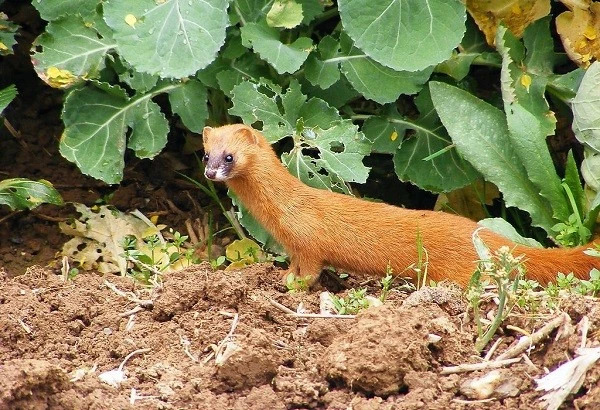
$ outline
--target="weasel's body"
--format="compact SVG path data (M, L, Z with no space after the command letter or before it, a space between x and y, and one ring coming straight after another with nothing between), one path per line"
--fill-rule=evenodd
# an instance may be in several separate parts
M324 266L332 266L346 271L383 276L389 264L398 274L417 261L417 234L421 235L422 243L428 254L428 278L437 281L449 279L463 285L467 284L476 266L475 261L479 259L472 243L472 234L479 227L475 222L463 217L440 212L409 210L382 203L372 202L307 186L289 173L260 132L241 124L204 129L206 176L211 179L226 182L252 214L288 252L291 258L290 270L298 276L316 279ZM544 284L555 278L557 272L572 272L579 277L587 277L591 268L600 266L600 259L583 254L584 247L569 249L560 248L550 249L533 248L517 245L513 252L515 256L525 253L527 276ZM504 245L515 247L513 242L484 228L479 234L489 248L495 250Z

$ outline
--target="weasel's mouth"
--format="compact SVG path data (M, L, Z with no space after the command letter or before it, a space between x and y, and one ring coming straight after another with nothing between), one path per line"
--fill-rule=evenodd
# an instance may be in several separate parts
M220 168L218 168L215 170L206 168L204 173L206 178L215 181L219 182L224 181L228 179L228 175Z

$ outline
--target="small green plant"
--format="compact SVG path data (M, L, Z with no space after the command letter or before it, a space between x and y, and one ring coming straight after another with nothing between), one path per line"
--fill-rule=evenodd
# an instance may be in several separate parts
M77 268L71 268L68 273L67 279L69 280L73 280L79 273L79 269Z
M560 273L557 274L556 283L549 283L545 289L548 296L555 298L559 296L561 292L574 293L580 294L584 296L591 296L596 297L600 292L600 271L595 268L590 271L590 279L578 279L572 272L568 274Z
M236 240L227 246L225 253L226 258L230 263L226 269L229 270L240 269L253 264L267 261L268 260L267 256L256 242L248 238L243 238L245 239Z
M214 259L211 258L210 261L211 266L213 270L215 270L222 266L226 261L226 257L222 255Z
M380 280L381 292L379 299L381 302L385 302L390 292L395 281L400 278L404 283L397 288L399 289L411 292L417 290L414 284L409 278L405 278L401 277L403 273L413 268L415 264L412 264L406 268L398 275L394 275L393 267L388 263L385 276Z
M383 303L387 298L391 289L391 287L395 279L393 275L393 270L388 262L386 270L386 275L380 280L381 288L381 293L379 299Z
M541 289L541 285L537 281L529 279L516 279L516 284L515 301L516 305L523 309L527 311L533 311L537 310L540 305L540 298L534 293L539 289Z
M68 264L63 264L61 271L62 271L62 277L63 281L67 282L72 280L78 275L80 271L78 268L74 267L70 268Z
M106 205L110 204L111 201L114 196L115 192L114 190L113 192L107 193L103 195L99 198L94 201L94 205L99 206Z
M512 296L516 293L519 283L524 274L523 261L523 256L514 257L507 246L503 246L497 250L494 254L490 254L488 259L480 261L476 270L471 280L467 293L467 298L473 310L475 321L477 325L478 336L475 345L478 352L482 351L491 339L511 309L506 308ZM488 278L495 282L498 294L498 306L497 311L491 323L485 330L481 318L481 296L486 285L483 278ZM511 280L514 276L515 280Z
M580 280L579 285L577 291L583 295L590 295L594 297L600 292L600 271L594 267L590 272L590 280L583 280L585 279Z
M159 280L159 276L167 270L173 270L183 268L199 262L198 258L194 254L195 249L190 246L185 247L189 237L171 229L169 229L172 239L166 240L157 234L153 234L143 238L142 243L139 243L137 238L133 235L129 235L124 238L121 244L124 250L123 256L131 263L128 273L135 278L146 284L150 284L155 283Z
M289 293L303 292L308 291L310 286L310 282L311 276L305 277L300 277L295 275L294 273L290 272L286 277L286 287Z
M259 244L249 238L244 238L234 241L226 247L225 254L224 256L220 256L215 259L211 257L209 259L212 267L215 269L223 265L227 262L230 264L224 270L234 270L243 268L257 263L270 262L285 262L285 257L281 255L273 255L264 251Z
M334 308L339 315L347 315L356 314L360 311L369 307L369 302L367 298L367 288L357 289L350 289L345 297L339 297L335 295L331 295L331 298Z
M572 272L566 275L560 271L557 275L557 288L560 290L565 290L570 291L575 288L579 281L579 279L575 277Z
M554 231L558 233L555 237L558 243L564 246L571 247L576 246L587 241L591 235L591 233L588 228L583 225L579 216L578 213L573 213L568 217L568 221L555 224L552 228Z

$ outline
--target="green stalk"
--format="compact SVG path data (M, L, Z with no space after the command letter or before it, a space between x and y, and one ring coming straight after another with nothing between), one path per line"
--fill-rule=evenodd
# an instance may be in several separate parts
M501 283L501 278L496 280L498 286L499 294L499 298L498 311L493 321L488 329L482 337L478 338L475 344L475 347L478 352L481 352L487 345L496 332L503 320L503 314L506 303L507 295L507 291L505 287Z
M561 185L565 191L568 198L574 214L577 218L577 222L579 235L579 244L585 244L588 239L588 234L586 231L587 229L583 223L582 218L581 220L580 212L577 208L576 202L570 188L566 182L563 182Z
M225 208L217 193L213 183L209 179L207 182L208 188L199 182L192 178L184 174L179 173L181 176L196 186L201 190L215 202L220 208L223 214L230 224L235 231L239 239L247 238L245 234L239 225L234 221L229 213Z

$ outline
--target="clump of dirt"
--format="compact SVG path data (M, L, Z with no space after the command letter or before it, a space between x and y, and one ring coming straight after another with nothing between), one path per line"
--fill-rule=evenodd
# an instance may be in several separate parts
M441 362L445 362L446 348L453 349L454 345L446 344L434 349L435 344L451 335L458 333L458 326L438 305L428 305L426 309L403 308L399 309L389 306L370 309L358 317L354 326L327 348L322 359L319 363L323 373L329 380L336 381L340 380L346 385L370 394L385 396L406 390L405 376L410 372L426 372L438 367ZM448 353L456 358L456 354Z
M310 311L318 311L319 292L287 294L281 285L280 272L269 265L257 265L238 272L213 271L206 263L164 276L162 288L146 289L124 277L82 274L67 282L51 271L35 267L15 279L0 272L0 385L0 408L38 409L127 408L132 401L136 408L263 409L307 408L360 409L473 408L536 408L540 395L532 379L543 374L542 366L557 366L566 360L565 354L573 354L578 333L575 329L570 336L555 341L553 337L534 347L529 355L533 364L517 363L507 368L445 375L440 372L446 366L482 362L474 350L474 327L464 314L465 302L455 288L422 289L409 297L396 293L381 307L371 308L350 319L294 317L271 302L275 301L295 311L300 304ZM600 398L597 386L600 374L596 367L587 374L581 394L569 400L582 408L593 408ZM128 356L122 368L126 377L114 386L101 381L100 375L118 368ZM597 344L598 315L592 306L579 313L590 315L589 340ZM471 389L489 378L493 394L481 400ZM520 336L504 333L502 346L506 346Z

